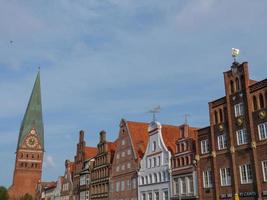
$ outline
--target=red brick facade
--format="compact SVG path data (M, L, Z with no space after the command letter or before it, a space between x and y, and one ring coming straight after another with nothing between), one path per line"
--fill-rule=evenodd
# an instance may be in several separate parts
M137 188L137 184L139 164L142 157L145 151L147 143L148 137L148 124L144 123L136 122L132 122L122 119L120 124L120 128L119 135L117 141L117 146L112 167L111 177L110 194L110 199L114 200L125 199L133 200L137 200L138 194Z
M90 198L93 200L108 200L109 198L109 190L110 176L111 168L115 150L116 148L116 142L107 142L106 137L106 132L101 130L100 135L100 140L97 146L97 153L95 157L93 158L95 159L92 170L91 171L91 187Z
M267 116L267 79L257 82L249 79L248 67L247 63L238 64L234 62L230 70L224 73L225 90L226 96L209 103L210 121L210 127L198 131L197 157L199 170L199 189L200 199L232 199L237 196L241 199L262 199L267 198L266 192L267 188L266 178L262 177L266 174L267 156L265 153L267 149L267 134L262 127L266 126ZM208 182L207 170L211 170L211 184L203 184ZM259 139L260 133L260 127L263 135ZM206 181L202 180L206 177Z

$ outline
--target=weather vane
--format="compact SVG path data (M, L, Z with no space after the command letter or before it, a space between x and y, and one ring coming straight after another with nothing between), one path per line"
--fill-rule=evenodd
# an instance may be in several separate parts
M234 58L234 62L236 62L236 58L239 54L239 49L236 48L232 48L232 57Z
M156 121L156 113L159 113L161 109L160 106L159 104L157 107L155 107L148 112L153 114L153 121Z
M190 115L188 114L186 114L184 115L185 121L184 123L187 125L188 123L188 117L190 117Z

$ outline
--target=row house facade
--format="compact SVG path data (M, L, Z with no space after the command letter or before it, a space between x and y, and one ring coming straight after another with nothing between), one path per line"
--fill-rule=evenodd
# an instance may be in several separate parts
M242 199L246 200L259 199L267 199L267 99L267 79L258 82L249 79L248 65L246 62L241 64L234 62L229 71L224 72L225 96L209 103L210 125L211 126L198 130L198 139L196 145L196 158L198 167L199 185L199 195L200 199Z
M73 180L74 166L74 162L69 161L71 160L66 160L65 163L65 169L64 176L62 178L61 186L61 190L60 199L63 200L73 200Z
M197 167L195 159L196 146L195 144L197 136L197 128L189 127L190 126L186 123L178 127L180 136L175 142L176 148L171 160L172 178L172 200L179 200L190 199L194 200L198 199L198 186Z
M174 126L165 126L163 129L160 123L156 121L152 121L149 125L147 132L149 136L148 142L145 153L141 161L140 169L138 173L139 175L139 183L138 187L139 193L139 199L144 200L148 200L152 199L159 200L170 200L171 192L171 153L168 148L171 148L171 146L166 146L170 143L169 139L174 140L178 135L178 128ZM167 138L167 134L171 134L172 136L171 138Z
M138 200L138 189L137 185L138 173L140 162L145 152L146 146L147 146L148 136L147 132L148 128L148 124L146 123L128 121L123 118L120 123L120 127L117 142L117 146L114 157L112 165L110 189L110 199L115 200Z
M93 200L108 200L109 198L109 190L110 176L112 164L113 159L116 147L116 142L108 142L106 139L106 134L105 130L100 132L99 142L97 146L97 153L95 157L94 158L95 160L93 166L91 170L91 187L90 185L91 191L90 198Z
M83 169L84 163L86 159L89 159L95 156L97 152L97 148L93 147L90 147L86 146L86 143L84 139L84 131L81 130L79 133L79 141L77 144L76 150L76 154L74 158L74 163L73 182L73 200L79 200L80 196L80 175Z
M89 158L84 161L84 165L82 170L80 174L80 200L89 200L90 198L90 194L91 176L91 170L93 166L94 160L94 158Z

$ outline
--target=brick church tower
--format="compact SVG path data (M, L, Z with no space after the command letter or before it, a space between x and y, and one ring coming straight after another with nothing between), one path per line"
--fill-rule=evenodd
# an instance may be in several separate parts
M13 177L13 181L12 185L8 191L10 199L17 199L27 193L34 196L37 183L41 180L42 168L44 149L44 132L42 116L41 94L40 85L40 72L38 72L31 95L20 129L16 152L16 156L15 167Z

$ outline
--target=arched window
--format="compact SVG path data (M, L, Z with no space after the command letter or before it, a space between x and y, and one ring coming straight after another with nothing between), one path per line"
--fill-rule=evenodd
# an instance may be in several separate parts
M154 183L157 183L158 182L157 175L158 174L154 173Z
M236 91L239 91L240 90L240 86L239 79L237 78L235 79Z
M189 163L189 157L187 155L186 160L186 165L190 164Z
M183 153L184 149L184 143L181 143L181 150Z
M260 92L259 97L259 102L260 108L264 108L264 98L262 94Z
M180 152L180 148L179 150L180 147L178 143L176 146L177 150L177 152Z
M150 173L149 178L149 183L153 183L152 180L152 175Z
M219 110L220 122L223 122L223 113L222 109Z
M232 95L235 91L234 86L234 83L232 79L230 82L231 92Z
M215 120L215 124L219 123L218 122L218 114L216 110L214 113Z
M150 183L148 181L148 176L146 176L146 184Z
M184 166L184 157L181 157L181 166Z
M255 112L258 108L257 107L257 100L256 96L253 96L253 107Z
M142 185L146 184L144 182L144 177L142 175L141 180L141 185Z
M161 172L158 173L159 181L160 183L161 181Z

